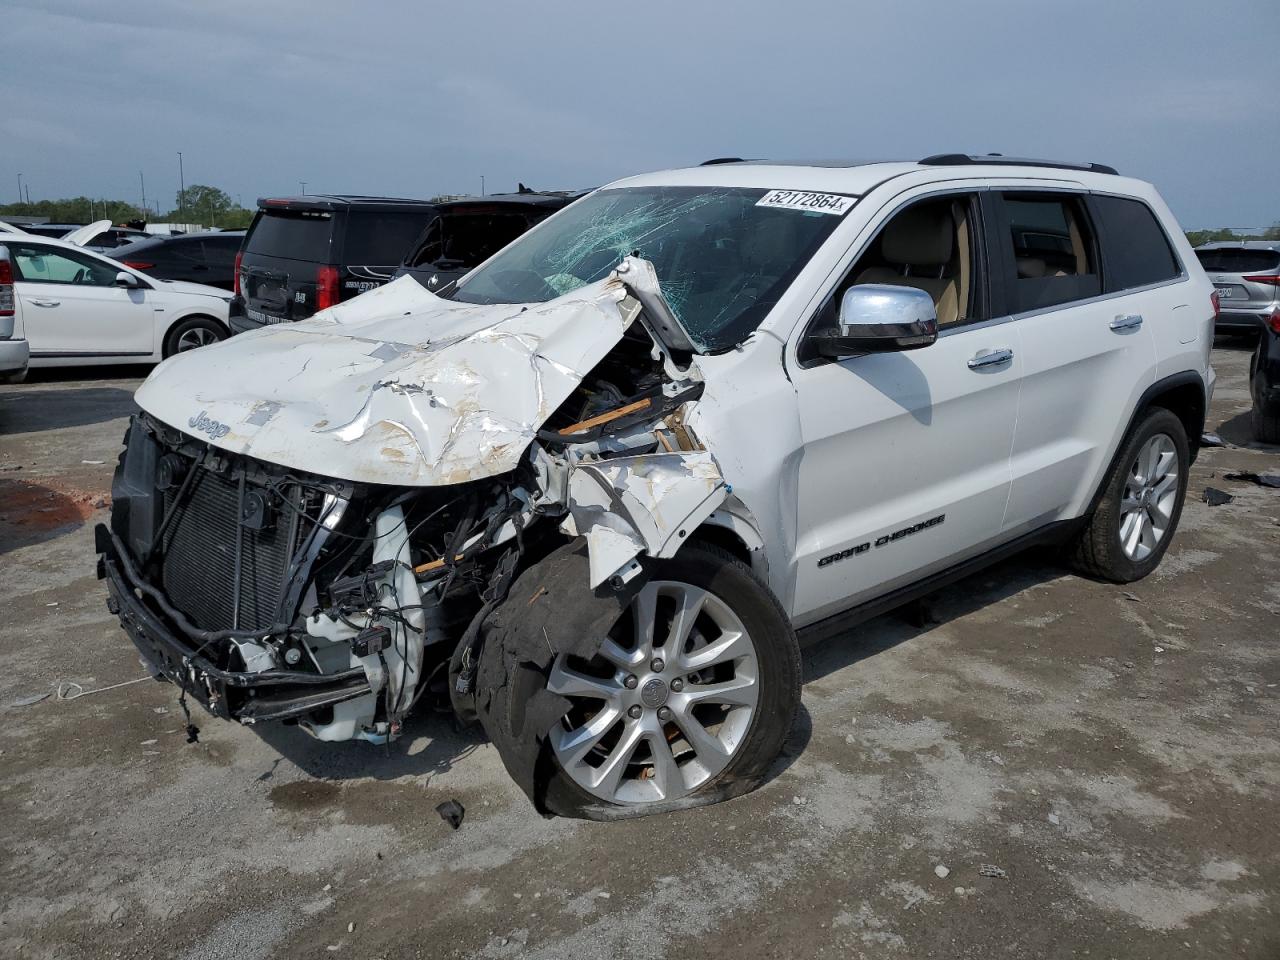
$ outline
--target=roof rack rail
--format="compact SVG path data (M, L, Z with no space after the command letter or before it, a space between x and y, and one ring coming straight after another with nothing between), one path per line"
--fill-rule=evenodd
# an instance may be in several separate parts
M743 158L739 157L722 157L707 160L701 163L700 166L717 165L743 162Z
M955 165L1012 165L1076 170L1113 175L1118 175L1118 171L1113 166L1097 163L1074 163L1012 157L1008 157L995 153L984 155L972 155L952 153L932 155L919 161L922 165L950 166Z

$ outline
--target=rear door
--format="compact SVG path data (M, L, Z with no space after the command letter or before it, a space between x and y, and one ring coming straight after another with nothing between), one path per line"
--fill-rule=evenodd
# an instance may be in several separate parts
M314 312L317 281L320 269L334 263L334 238L341 220L341 214L331 210L268 208L259 211L245 239L241 264L241 291L247 316L255 322L267 324L305 319Z
M207 236L201 239L202 261L205 267L200 282L229 290L233 289L234 262L243 238L238 234L230 234L225 236Z
M1156 309L1141 288L1157 280L1134 276L1135 285L1127 289L1115 280L1126 268L1120 257L1133 255L1123 248L1109 251L1107 235L1099 223L1099 210L1083 190L1038 190L1032 187L997 191L988 195L999 244L993 259L1002 269L1004 307L1019 328L1023 359L1018 416L1011 457L1012 487L1004 526L1013 535L1078 515L1085 507L1142 392L1154 381L1157 364L1153 327L1177 322L1171 310Z
M15 287L33 359L80 358L85 360L150 356L154 348L154 291L143 288L125 288L114 285L119 267L85 253L64 248L9 241L9 247L15 274Z

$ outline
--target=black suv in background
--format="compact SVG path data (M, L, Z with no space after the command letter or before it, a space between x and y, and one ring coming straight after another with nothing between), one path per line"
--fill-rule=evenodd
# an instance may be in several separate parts
M462 197L437 203L438 216L432 219L409 250L396 276L410 274L430 291L436 292L484 261L532 227L583 195L586 191L537 192L521 186L519 192L478 197Z
M196 282L229 290L233 289L236 257L246 232L238 230L152 237L133 242L112 250L109 255L125 265L160 279Z
M410 245L436 213L436 207L428 201L354 196L304 196L261 200L235 264L235 296L230 307L230 325L234 334L274 323L306 319L314 313L385 283L395 272Z

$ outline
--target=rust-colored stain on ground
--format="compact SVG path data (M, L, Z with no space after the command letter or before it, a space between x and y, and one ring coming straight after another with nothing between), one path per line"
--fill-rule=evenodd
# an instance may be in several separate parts
M52 530L85 522L96 510L106 506L110 497L71 488L57 489L45 483L34 483L27 480L0 478L0 533L6 529L22 533Z

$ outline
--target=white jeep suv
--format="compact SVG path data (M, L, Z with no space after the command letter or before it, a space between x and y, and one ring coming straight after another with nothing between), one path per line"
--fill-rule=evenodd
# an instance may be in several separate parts
M407 276L300 323L265 329L165 361L143 385L115 482L112 524L97 533L110 605L148 661L214 714L245 723L287 719L323 740L396 738L409 711L425 699L481 721L513 776L541 810L603 819L728 798L760 782L780 749L799 703L799 640L831 635L1032 543L1059 542L1086 576L1125 583L1151 573L1171 543L1212 387L1213 288L1156 190L1105 167L947 155L909 163L830 164L723 162L620 180L571 204L436 296Z

